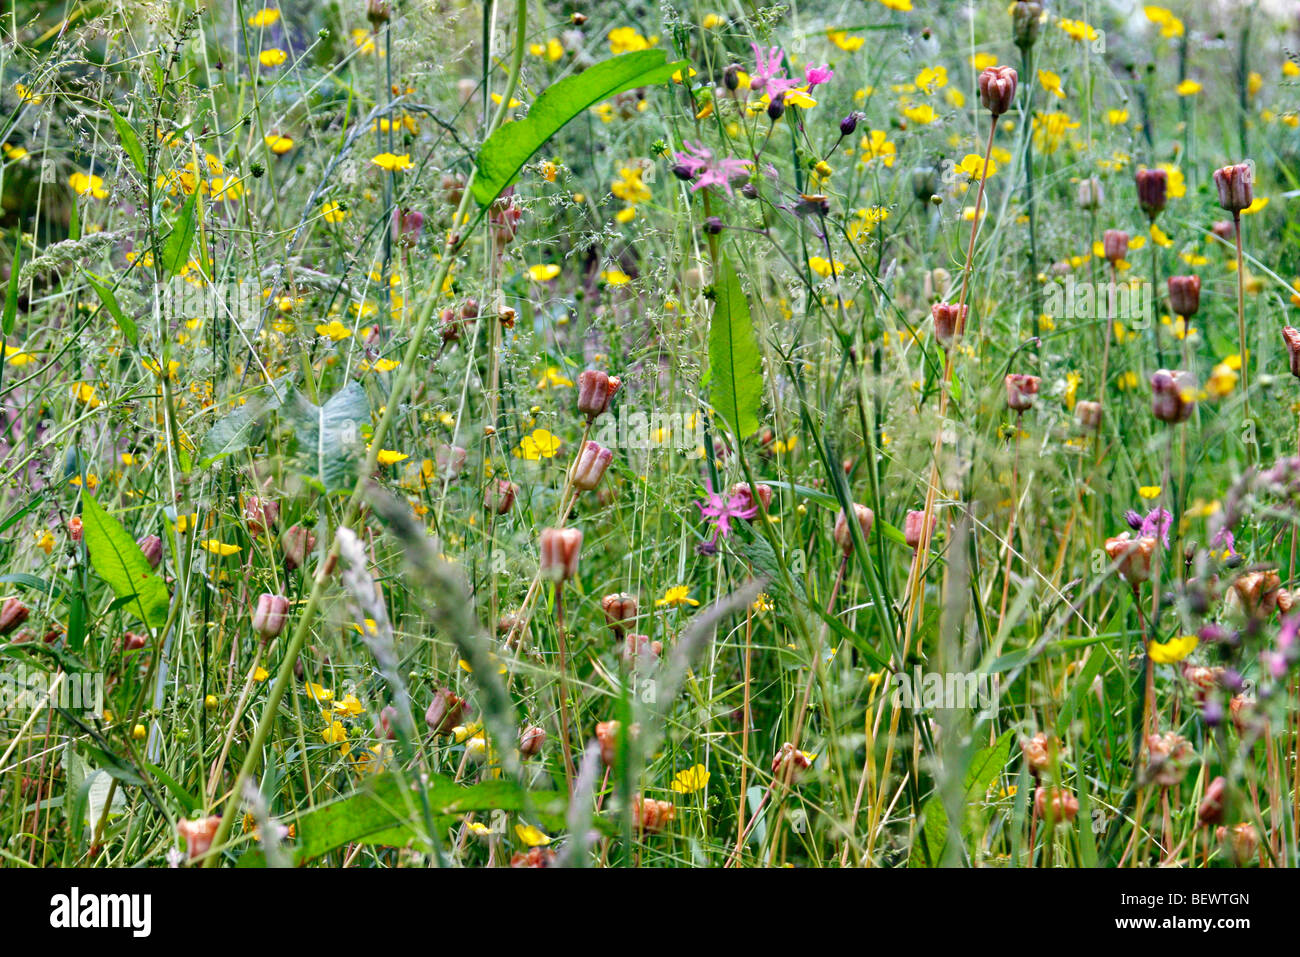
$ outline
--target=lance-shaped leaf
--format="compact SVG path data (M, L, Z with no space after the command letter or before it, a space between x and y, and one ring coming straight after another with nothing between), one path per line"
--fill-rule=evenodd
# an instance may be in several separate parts
M747 301L734 268L724 257L719 263L717 279L714 285L715 305L709 333L709 388L711 404L738 438L745 439L758 430L763 388L761 360Z
M151 627L158 628L165 624L168 614L169 597L165 584L152 570L140 547L120 523L112 516L89 493L83 493L82 504L83 535L94 571L109 585L118 599L129 599L124 606Z
M280 382L272 383L269 396L258 396L251 399L214 423L200 445L199 467L206 468L218 460L240 452L260 442L265 430L267 417L281 406L280 396L287 383Z
M286 410L286 417L295 434L296 448L291 462L307 481L322 491L332 493L350 490L355 481L358 465L365 453L360 429L369 422L369 404L365 391L356 382L351 382L321 406L316 406L300 393L295 392L291 403Z
M486 206L514 181L523 165L557 132L571 120L597 103L630 89L667 82L677 70L686 70L686 62L669 63L663 50L644 50L612 57L549 87L534 102L526 118L503 125L481 145L477 161L477 173L473 183L473 197L482 206Z

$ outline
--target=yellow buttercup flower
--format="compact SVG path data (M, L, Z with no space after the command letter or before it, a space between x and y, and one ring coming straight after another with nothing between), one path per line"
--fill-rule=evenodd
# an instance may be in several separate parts
M377 459L378 463L385 466L395 464L407 459L410 455L392 450L381 450L378 454Z
M1160 664L1174 664L1184 659L1197 647L1198 639L1195 635L1183 635L1162 643L1153 641L1148 644L1148 653L1153 663Z
M530 278L535 281L542 282L549 281L555 278L560 274L561 270L560 265L553 264L539 264L529 267L527 271Z
M287 54L284 50L276 48L269 48L259 53L259 61L262 66L267 67L278 67L287 61Z
M215 539L210 539L200 542L201 546L209 552L222 557L226 557L237 553L241 550L240 546L221 542Z
M698 606L700 602L689 597L690 587L683 585L669 587L662 598L657 599L655 603L657 607L677 607L684 605Z
M317 334L327 337L336 342L341 341L352 336L352 330L348 327L342 324L339 320L335 319L326 324L320 324L315 327Z
M277 134L267 134L264 138L266 145L270 151L276 155L283 155L291 150L294 145L294 141L289 137Z
M557 453L561 445L561 440L545 429L537 429L521 439L520 450L515 454L521 454L523 458L532 461L553 458Z
M403 172L413 170L414 166L409 154L396 155L387 151L372 158L372 163L389 172Z
M677 793L687 794L693 793L706 787L710 777L710 772L701 763L678 773L669 787Z
M550 844L552 839L538 828L532 825L516 824L514 829L517 837L522 843L529 847L545 846Z
M96 199L104 199L108 197L109 193L104 187L102 178L96 175L90 175L80 172L74 172L69 178L69 185L77 195L88 195Z
M256 28L267 27L272 25L279 21L280 17L280 10L273 8L263 8L254 13L247 21L249 25Z

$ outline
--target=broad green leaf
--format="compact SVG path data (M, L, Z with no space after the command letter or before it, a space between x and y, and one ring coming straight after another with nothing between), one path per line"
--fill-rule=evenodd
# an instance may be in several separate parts
M983 803L989 790L1008 761L1013 733L1007 730L995 743L976 752L967 768L964 780L964 806L967 810L966 820L962 822L963 838L970 834L969 820L971 809ZM937 866L943 859L949 832L948 818L940 795L935 793L923 805L923 842L919 834L913 845L910 860L911 867Z
M181 271L188 262L196 228L196 204L200 191L196 189L189 197L182 209L180 215L163 244L160 263L169 275L175 275Z
M675 72L686 68L686 62L668 63L663 50L644 50L613 57L596 64L545 89L533 104L525 118L502 126L481 145L477 161L477 173L473 183L473 197L482 206L487 206L514 181L523 165L557 132L576 116L598 103L630 89L667 82Z
M103 278L85 270L86 280L100 300L103 306L114 320L132 346L138 347L139 336L138 327L134 319L126 315L121 308L111 287Z
M110 103L108 106L116 132L123 148L127 154L136 170L142 177L146 175L147 171L146 159L139 138L127 120L119 114Z
M355 793L300 815L296 821L297 846L294 853L295 864L301 864L348 844L403 846L428 836L422 834L424 817L419 793L399 775L387 771L369 778ZM491 812L528 810L544 826L562 826L564 799L555 792L529 794L510 779L491 780L470 786L462 786L446 777L431 775L425 787L432 817L438 826L453 826L461 816L472 813L489 815L483 823L504 828L503 817L494 819ZM240 866L260 866L265 862L260 852L253 851L240 858Z
M709 388L711 404L738 438L744 439L758 430L763 387L761 361L747 301L734 268L724 257L719 263L717 280L714 285L715 305L709 333Z
M239 452L259 442L264 431L267 415L281 407L278 390L273 388L270 396L251 399L214 423L205 436L199 451L199 464L201 468L206 468L221 459Z
M119 522L114 518L88 493L83 493L82 503L83 534L93 568L119 598L134 596L129 609L152 628L161 627L167 620L169 597L165 584L153 572L140 548Z
M286 409L286 417L295 434L296 448L292 461L295 468L312 484L324 492L331 493L351 490L364 449L361 437L361 427L369 423L369 404L365 391L356 382L351 382L321 406L316 406L300 393L295 392L291 403Z

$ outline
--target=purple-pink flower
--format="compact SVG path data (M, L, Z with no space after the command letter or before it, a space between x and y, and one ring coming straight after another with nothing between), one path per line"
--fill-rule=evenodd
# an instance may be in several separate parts
M749 175L747 170L753 165L750 161L731 158L715 158L712 151L701 144L684 141L685 150L675 152L674 157L677 172L686 179L693 181L692 192L698 191L709 186L721 187L728 196L733 195L731 185L733 180L745 178Z
M702 517L715 527L715 533L709 544L716 545L719 537L728 537L731 532L731 519L749 520L757 516L758 510L749 494L741 492L725 498L713 490L710 480L705 479L706 495L705 501L696 501Z
M809 65L805 69L805 79L808 85L809 92L817 85L828 83L833 78L834 74L833 70L828 65L818 66Z

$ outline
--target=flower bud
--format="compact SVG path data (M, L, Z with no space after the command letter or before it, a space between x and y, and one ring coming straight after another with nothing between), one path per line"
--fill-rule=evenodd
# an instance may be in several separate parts
M775 755L771 767L773 776L779 781L786 784L793 784L812 763L807 754L799 750L790 742L785 742Z
M258 599L252 618L253 629L264 642L281 634L285 626L289 609L289 602L286 596L264 593Z
M784 100L785 96L783 91L770 99L766 112L770 120L774 123L782 118L786 108Z
M1248 162L1224 167L1216 170L1213 175L1215 184L1218 190L1220 206L1236 215L1253 204L1253 168Z
M842 509L838 514L834 525L833 539L846 556L853 551L854 543L851 530L845 513ZM853 512L861 531L864 541L869 538L874 522L874 512L866 505L853 504Z
M1230 828L1218 827L1215 834L1217 841L1226 845L1236 866L1243 866L1256 857L1260 841L1258 832L1254 825L1248 822L1242 822Z
M639 634L628 634L625 639L621 655L624 665L630 669L635 669L639 664L652 665L657 663L662 653L662 642L656 640L652 641L648 636Z
M598 723L595 729L596 736L599 746L602 759L606 766L614 768L617 758L618 746L621 724L617 720ZM639 725L633 724L628 729L627 736L629 743L635 741L639 734Z
M389 740L395 740L397 735L397 727L399 723L399 713L397 708L391 704L381 709L379 716L380 722L379 737Z
M418 244L424 224L424 214L417 210L400 208L394 209L391 230L393 240L397 245L410 248Z
M1081 428L1090 431L1095 431L1099 428L1102 417L1102 404L1094 401L1079 401L1075 408L1076 420Z
M376 32L379 27L389 21L391 13L387 0L367 0L366 11L367 18Z
M752 486L744 482L732 484L728 494L730 499L739 499L741 510L746 511L756 508L756 500L761 502L764 510L770 510L773 494L771 487L763 483L757 483Z
M255 496L250 496L246 501L244 511L245 524L250 534L254 537L260 536L268 529L274 526L278 520L279 504L273 500L268 500Z
M732 63L724 70L723 77L724 86L727 90L733 92L737 91L739 87L739 75L741 71L739 64Z
M1183 275L1181 276L1170 276L1167 281L1171 309L1176 314L1184 318L1189 318L1195 315L1199 309L1199 305L1201 281L1199 276L1193 275Z
M1223 820L1226 791L1226 779L1222 776L1217 776L1206 787L1203 798L1198 808L1198 818L1201 825L1205 826L1216 825Z
M1125 580L1135 586L1149 579L1152 559L1158 540L1155 536L1142 536L1132 540L1127 532L1116 537L1108 538L1104 544L1104 549L1108 557Z
M1118 230L1106 230L1103 235L1103 249L1105 257L1113 266L1127 257L1130 239L1129 235L1126 231Z
M847 137L853 135L862 116L858 111L852 111L840 121L839 128L842 136Z
M67 520L66 525L69 537L72 542L81 542L83 535L83 519L79 516L73 516Z
M968 306L954 303L941 302L931 305L935 336L940 345L947 349L963 332L968 313Z
M1075 820L1079 807L1079 802L1071 792L1062 788L1038 786L1035 791L1035 811L1039 817L1057 823L1067 823Z
M1017 70L1009 66L991 66L981 72L978 83L982 105L991 112L994 117L1001 116L1008 111L1015 96L1018 82Z
M904 526L904 535L907 546L915 550L919 547L923 537L925 518L925 512L921 510L912 510L906 514ZM931 513L930 520L930 534L933 535L936 519L935 514Z
M464 699L457 696L446 686L439 688L434 694L433 700L426 711L425 717L426 723L436 736L450 735L455 727L463 723L466 703Z
M1174 732L1161 733L1147 736L1148 772L1158 785L1164 788L1178 787L1184 778L1188 765L1194 756L1190 745L1184 737Z
M1104 201L1104 191L1100 180L1096 177L1090 177L1079 182L1077 189L1077 204L1080 209L1087 210L1097 210Z
M1013 37L1015 45L1022 50L1027 50L1033 46L1038 38L1044 11L1041 3L1030 0L1017 0L1011 12L1012 17Z
M1179 423L1187 420L1193 411L1195 400L1194 382L1190 373L1183 371L1172 371L1160 368L1151 378L1153 415L1159 420L1169 423Z
M1040 379L1036 376L1021 374L1009 374L1005 376L1006 399L1008 408L1019 413L1029 410L1033 405L1040 386Z
M25 622L30 614L30 610L16 598L11 597L5 600L0 609L0 636L4 636L13 632Z
M601 371L589 368L580 374L578 380L578 410L591 421L607 411L613 397L622 383L618 377L612 377Z
M163 551L163 543L160 537L156 535L148 535L137 540L137 544L152 569L156 569L161 562Z
M148 643L148 636L144 634L128 631L124 633L122 640L122 650L128 652L143 649Z
M489 482L484 494L484 508L498 515L503 515L510 511L515 501L519 488L515 483L505 479Z
M520 732L519 749L521 756L526 758L534 756L540 752L545 742L547 736L545 730L539 726L529 726Z
M211 846L221 822L220 816L212 816L197 820L181 819L176 826L178 835L186 841L187 857L192 860L207 853Z
M1230 243L1235 242L1236 230L1235 223L1231 220L1219 220L1212 224L1211 230L1214 235L1225 242Z
M283 534L281 541L285 564L291 571L300 567L305 563L307 555L316 547L316 536L308 529L301 525L294 525Z
M1022 739L1020 743L1021 750L1027 766L1036 779L1050 769L1052 748L1059 748L1058 743L1044 732L1039 732L1031 738Z
M561 581L576 578L583 533L579 528L545 528L540 535L540 560L542 576L555 581Z
M1288 325L1282 331L1285 346L1288 354L1290 368L1292 375L1300 378L1300 330Z
M1135 177L1140 208L1153 220L1164 210L1167 200L1168 174L1163 168L1143 168L1138 170Z
M633 801L633 817L641 831L654 834L662 829L675 818L675 807L668 801L643 798L641 794L637 794Z
M607 623L616 636L620 636L624 625L632 622L636 619L638 612L638 602L635 596L627 593L612 593L602 597L601 606L606 618Z
M577 489L584 491L593 491L599 484L613 458L613 452L593 441L586 441L570 470L569 477L571 484Z

